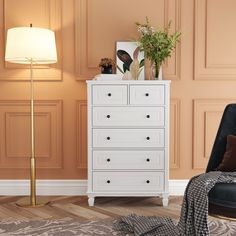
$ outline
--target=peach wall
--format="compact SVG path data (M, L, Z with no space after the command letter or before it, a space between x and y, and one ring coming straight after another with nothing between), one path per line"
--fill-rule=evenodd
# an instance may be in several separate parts
M57 64L51 67L39 67L34 70L36 101L36 154L38 158L38 178L45 179L86 179L86 85L84 81L99 73L98 64L101 57L115 57L115 42L121 40L128 40L137 37L135 21L143 22L147 15L153 25L163 27L172 19L172 29L182 31L182 39L171 59L164 66L164 77L171 80L171 136L170 178L185 179L204 171L210 154L212 144L225 104L235 101L236 75L236 33L234 25L236 17L233 11L236 7L236 0L85 0L0 0L0 131L0 179L7 179L28 178L29 155L30 151L29 140L29 70L24 67L4 63L5 33L8 28L16 26L25 26L31 23L35 26L50 28L56 32L59 60Z

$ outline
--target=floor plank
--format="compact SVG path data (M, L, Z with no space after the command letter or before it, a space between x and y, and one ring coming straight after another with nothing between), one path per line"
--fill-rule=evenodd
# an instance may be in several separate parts
M46 219L56 219L68 217L83 220L90 220L116 218L123 215L134 214L145 215L168 216L174 218L178 218L180 213L182 197L176 197L174 196L170 197L169 206L167 207L162 207L161 201L159 198L137 197L112 197L96 198L94 207L89 207L88 205L86 196L49 196L50 204L39 208L25 208L19 207L14 203L23 197L17 196L0 196L0 219L29 219L33 220Z

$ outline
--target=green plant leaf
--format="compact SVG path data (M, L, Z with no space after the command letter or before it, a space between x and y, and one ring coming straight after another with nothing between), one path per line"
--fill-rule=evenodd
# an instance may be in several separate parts
M148 19L146 16L146 21L144 24L136 23L136 24L139 28L139 32L141 33L141 37L138 41L138 45L139 45L141 51L144 51L146 57L157 64L161 64L166 58L171 56L171 54L174 49L176 45L180 40L181 33L179 32L178 31L172 34L168 34L171 26L171 20L168 24L167 27L162 30L161 29L155 30L154 29L150 24Z

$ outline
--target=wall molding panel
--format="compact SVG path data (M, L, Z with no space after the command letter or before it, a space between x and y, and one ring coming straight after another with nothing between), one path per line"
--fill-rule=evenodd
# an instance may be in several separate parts
M234 24L236 17L234 10L236 6L236 2L231 0L195 0L194 13L195 11L194 34L195 34L194 41L194 80L224 80L226 79L235 80L236 76L236 62L235 58L236 48L235 44L236 36L236 30L234 30ZM227 15L227 17L219 17L219 15ZM215 28L216 24L218 29Z
M57 54L58 58L58 62L49 66L34 66L34 80L45 81L58 81L62 80L63 67L62 62L62 37L61 33L62 29L62 0L36 0L38 1L21 0L19 5L19 0L0 0L0 24L4 26L0 28L0 37L4 40L1 40L0 47L0 52L3 56L5 52L5 44L7 32L8 29L14 27L27 26L31 23L36 27L48 28L54 31L56 36ZM24 81L30 79L30 74L29 67L24 65L8 63L4 62L4 57L1 57L0 62L0 81Z
M174 80L180 80L181 72L181 42L179 42L176 47L176 48L171 57L171 59L167 59L167 60L164 65L164 73L165 79ZM181 1L183 0L176 0L174 1L169 0L165 1L165 26L167 26L171 18L171 29L174 31L180 31L181 29Z
M11 168L24 169L29 167L30 149L30 105L29 101L6 101L0 100L0 127L1 131L0 136L0 169ZM58 100L36 100L35 105L35 150L37 161L37 168L60 169L63 167L62 157L62 101Z
M181 120L180 114L181 104L180 99L171 99L170 106L170 162L169 160L171 169L176 169L180 168L180 138L181 140L180 133L180 118Z
M219 125L225 106L230 103L234 103L234 99L195 99L193 103L194 107L194 113L193 136L193 169L206 169L208 163L212 148L215 138Z
M5 112L5 138L6 142L5 149L6 157L9 161L12 158L28 158L31 154L28 152L30 140L29 138L23 140L22 134L28 133L30 132L29 128L30 122L30 114L26 112ZM44 129L45 131L49 131L47 133L47 137L51 137L51 114L48 112L36 112L35 115L36 119ZM47 139L47 143L44 144L44 150L40 150L37 154L37 158L49 158L52 156L51 149L51 139ZM41 137L36 143L42 142ZM15 131L20 129L20 132ZM23 143L20 141L24 141Z
M87 171L87 101L83 100L77 100L76 103L76 141L77 139L76 144L77 168L79 169L86 169Z
M156 0L155 3L159 5L163 10L162 15L157 15L153 9L152 3L148 4L145 2L138 2L134 0L129 1L129 2L122 0L118 2L109 2L102 0L98 2L93 0L75 0L75 71L77 80L83 80L90 79L100 72L98 65L101 57L110 57L115 59L115 45L116 41L124 41L131 38L135 38L138 36L136 27L135 26L135 20L141 19L144 22L146 14L150 16L150 21L157 22L159 27L167 26L169 20L172 20L172 30L180 30L181 16L181 0ZM173 53L172 58L167 60L164 66L164 74L166 79L176 80L180 79L181 58L180 55L181 46L179 42L175 52ZM123 5L123 2L129 10L135 14L132 21L128 15L125 19L127 22L125 30L122 21L117 13L116 7ZM146 11L145 12L134 12L133 7L136 3L141 8L145 7ZM99 15L102 9L106 9L109 8L110 12L107 14ZM103 25L98 25L101 20ZM113 28L111 28L111 20L112 22ZM96 11L93 9L99 9ZM148 0L152 2L153 0Z

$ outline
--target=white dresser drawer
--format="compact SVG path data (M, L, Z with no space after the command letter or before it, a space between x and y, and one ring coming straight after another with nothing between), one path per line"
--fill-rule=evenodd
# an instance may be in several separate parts
M129 148L136 147L164 147L164 129L93 129L93 147L104 147L108 148L115 147L131 147Z
M164 126L164 122L165 118L164 113L164 107L94 107L93 110L93 125L96 126Z
M146 192L151 191L149 192L158 191L162 191L164 187L164 173L162 172L93 172L93 191L97 191L100 192L104 191L117 192L123 191L126 192L130 192L134 191L139 192Z
M127 104L127 97L128 99L127 90L127 86L125 85L94 85L93 88L93 104L96 105L123 105Z
M93 151L93 169L96 170L112 170L112 169L116 170L120 169L121 170L125 170L129 169L138 170L144 169L149 170L164 170L164 150L152 151L101 151L95 150L97 151Z
M163 105L165 102L165 90L164 85L142 85L144 86L136 85L131 85L130 88L130 104L135 105Z

